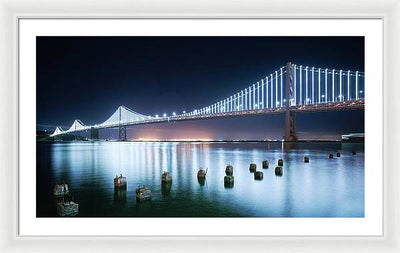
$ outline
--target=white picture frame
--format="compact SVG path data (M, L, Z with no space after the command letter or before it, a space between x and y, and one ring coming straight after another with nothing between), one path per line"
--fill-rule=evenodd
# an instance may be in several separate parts
M396 181L399 177L395 169L396 156L394 144L399 138L396 132L397 120L395 116L399 107L396 97L396 66L399 66L399 53L400 37L397 32L400 28L400 2L378 2L370 1L359 7L356 1L346 1L347 5L353 3L353 7L340 6L334 1L322 4L314 0L307 4L308 8L303 10L302 3L262 3L236 2L233 6L226 2L220 6L213 2L200 3L196 2L190 3L178 2L158 5L154 3L146 7L136 9L132 7L132 12L126 15L128 2L100 2L99 6L104 7L107 13L93 11L90 6L83 3L70 3L64 0L57 3L45 2L43 6L37 7L31 4L19 0L1 2L0 28L5 36L0 45L2 56L0 62L0 78L4 80L0 84L2 112L0 133L3 138L1 155L2 166L1 188L2 202L0 211L2 228L0 232L0 249L5 252L17 251L21 252L38 251L42 252L55 251L74 251L79 252L96 250L111 251L135 250L149 252L170 251L174 252L193 251L220 251L228 249L233 252L270 250L286 252L297 250L306 252L337 251L353 252L359 250L366 252L399 252L398 240L399 230L399 200L396 194L400 190ZM47 17L82 18L220 18L324 18L328 16L333 19L348 18L374 18L383 19L384 25L384 166L384 235L367 237L259 237L255 238L245 237L106 237L99 236L75 237L54 237L56 238L18 236L17 225L18 212L17 197L19 148L18 143L18 128L17 47L17 27L19 18L43 18ZM193 8L197 6L203 7L195 12L187 12L188 6ZM46 6L56 8L51 11L43 12ZM70 14L60 14L60 10ZM84 15L76 15L83 12L88 13ZM305 12L295 12L300 9ZM328 15L322 16L322 11Z

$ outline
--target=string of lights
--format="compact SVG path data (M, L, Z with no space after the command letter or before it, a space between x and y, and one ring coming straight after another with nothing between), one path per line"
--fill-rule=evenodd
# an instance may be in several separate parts
M69 129L64 131L61 127L57 127L52 136L73 132L95 129L117 127L123 125L130 125L148 123L166 122L183 118L234 113L262 111L278 109L286 107L286 88L287 70L285 65L249 86L225 98L214 103L188 112L184 111L180 114L173 112L169 115L167 113L157 114L153 116L140 114L124 106L120 106L107 120L100 124L96 124L92 126L86 126L79 120L75 120ZM359 71L345 70L339 70L309 66L291 64L291 81L293 86L293 90L289 106L300 108L305 105L314 105L341 102L357 101L364 98L364 73Z

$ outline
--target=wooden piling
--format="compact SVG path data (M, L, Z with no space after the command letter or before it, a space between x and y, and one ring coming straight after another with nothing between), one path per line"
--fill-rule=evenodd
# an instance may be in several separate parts
M139 202L149 200L151 199L151 193L150 189L143 185L139 185L137 189L136 190L136 201Z
M280 176L282 176L283 172L283 171L282 167L278 166L275 168L275 175Z
M256 171L256 166L257 168L256 164L252 163L251 165L250 163L249 170L249 171L253 173L254 172Z
M120 176L115 175L117 176L114 179L114 188L126 188L127 184L127 182L126 177L123 177L121 173Z
M226 168L225 172L227 176L232 176L233 174L233 166L231 165L227 165Z
M208 168L205 170L201 168L200 168L197 174L197 176L200 180L200 178L204 179L205 178L208 171Z
M162 182L172 182L172 176L168 173L170 172L166 172L164 171L162 175Z
M254 174L254 179L257 180L262 180L263 178L263 172L261 171L256 171Z

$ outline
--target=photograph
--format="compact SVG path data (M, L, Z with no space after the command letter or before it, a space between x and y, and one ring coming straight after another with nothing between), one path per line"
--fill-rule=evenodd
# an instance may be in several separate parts
M36 179L36 218L173 218L366 218L365 203L365 36L36 36Z

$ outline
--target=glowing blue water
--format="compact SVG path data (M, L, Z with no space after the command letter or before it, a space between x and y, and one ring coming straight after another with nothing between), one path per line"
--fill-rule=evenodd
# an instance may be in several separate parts
M37 144L37 217L56 216L55 202L52 195L52 186L64 180L68 183L75 201L79 204L79 216L103 216L200 217L260 217L364 217L364 144L318 142L311 143L283 144L279 142L231 143L131 142L68 142L70 143ZM136 204L135 190L138 184L144 184L152 190L152 201ZM224 188L225 167L229 164L233 164L235 181L233 188ZM114 191L113 178L121 173L127 177L128 186L126 191ZM164 170L172 173L173 181L170 189L161 187L161 175ZM249 163L257 163L257 170L264 171L264 179L257 182L249 171ZM198 182L196 174L200 167L209 168L204 186ZM275 176L274 169L279 158L284 159L283 176ZM270 162L270 169L262 169L261 163L264 159ZM310 156L310 163L302 163L305 155ZM334 153L334 159L328 159L329 153ZM336 152L340 152L342 157L336 158Z

